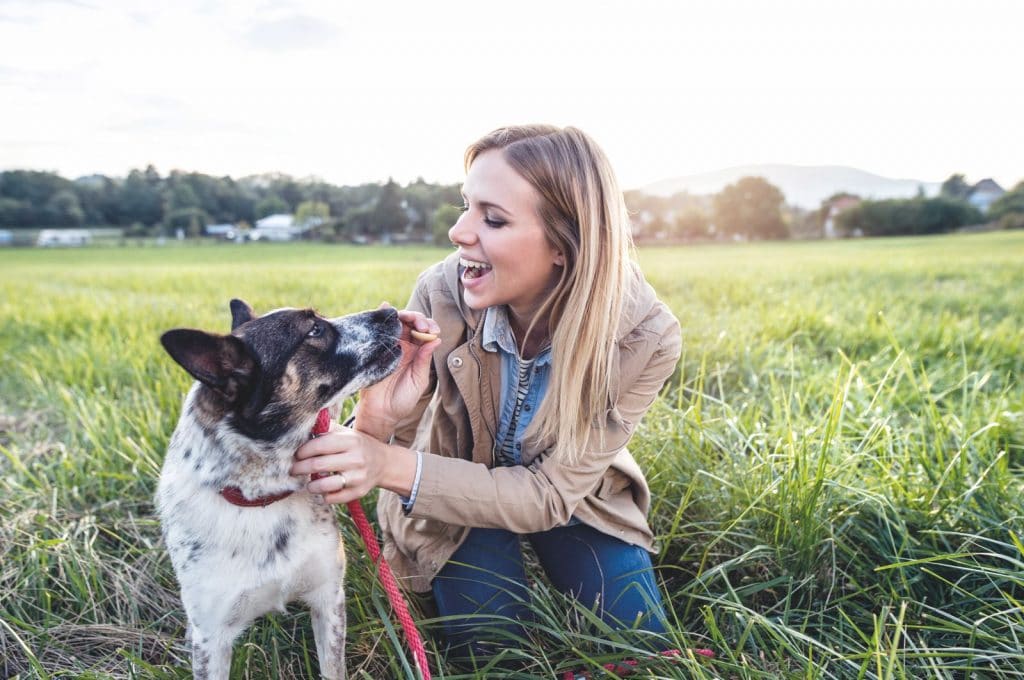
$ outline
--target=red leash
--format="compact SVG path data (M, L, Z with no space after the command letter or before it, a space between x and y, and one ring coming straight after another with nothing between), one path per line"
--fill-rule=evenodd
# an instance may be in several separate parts
M369 522L359 500L353 500L346 505L373 562L377 564L380 580L404 632L409 646L415 658L422 680L432 680L423 643L394 576L387 562L381 555L381 550L374 531ZM319 412L313 431L314 436L329 432L331 418L326 408Z

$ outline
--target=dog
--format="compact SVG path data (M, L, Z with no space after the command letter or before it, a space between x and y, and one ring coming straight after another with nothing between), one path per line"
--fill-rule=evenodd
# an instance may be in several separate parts
M233 642L256 618L298 599L309 605L322 677L345 678L346 601L343 587L345 556L333 508L305 490L305 480L288 475L295 450L309 438L320 408L329 407L336 418L341 399L384 378L397 367L401 354L399 342L401 323L391 307L327 320L310 309L279 309L257 317L245 301L231 300L231 334L222 335L191 329L172 329L161 336L162 346L196 381L185 398L180 419L170 441L155 497L164 539L176 574L187 619L194 677L204 679L228 678Z

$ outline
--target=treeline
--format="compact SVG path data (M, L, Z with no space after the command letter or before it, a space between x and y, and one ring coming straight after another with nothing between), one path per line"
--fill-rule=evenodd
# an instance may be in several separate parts
M419 180L402 187L393 181L341 187L316 179L297 179L281 174L258 175L237 179L176 170L163 177L151 165L144 170L133 169L124 179L96 175L70 180L49 172L15 170L0 173L0 228L32 228L105 226L125 228L127 236L170 235L182 228L188 235L199 235L207 224L230 223L247 227L264 216L279 213L312 215L323 219L316 235L325 239L405 233L429 237L439 219L450 227L462 201L458 184L438 185Z
M847 193L838 193L826 199L814 210L786 204L782 191L761 177L744 177L715 195L703 196L682 192L666 197L646 195L639 192L626 192L626 200L634 215L634 231L638 240L764 239L910 235L946 233L966 226L988 224L996 228L1024 228L1024 181L997 199L985 214L967 201L969 193L962 189L962 176L955 175L942 186L940 195L927 198L923 193L907 199L869 200Z
M841 233L873 236L916 235L945 233L964 226L986 224L998 229L1024 228L1024 181L994 201L985 213L967 201L969 193L961 175L953 175L944 182L938 196L930 198L920 195L912 199L864 200L836 215L837 227Z
M294 214L297 223L314 217L317 225L306 237L334 240L386 239L401 235L408 239L447 243L447 231L457 218L462 201L458 184L440 185L418 180L402 187L393 181L340 187L317 179L297 179L281 174L256 175L238 179L175 170L163 177L151 166L120 179L97 175L70 180L53 173L21 170L0 172L0 228L121 227L127 236L202 235L206 225L230 223L243 232L264 216L279 213ZM761 177L746 177L710 196L679 193L665 198L628 190L625 195L637 241L677 240L814 238L828 236L876 236L942 233L978 223L998 221L999 227L1024 227L1024 181L996 201L985 216L969 203L962 176L954 175L944 183L940 196L875 201L838 193L811 211L786 204L782 191Z
M964 226L984 223L984 217L978 209L965 201L940 195L932 198L873 200L863 201L835 216L839 233L849 235L853 234L871 236L918 235L945 233Z

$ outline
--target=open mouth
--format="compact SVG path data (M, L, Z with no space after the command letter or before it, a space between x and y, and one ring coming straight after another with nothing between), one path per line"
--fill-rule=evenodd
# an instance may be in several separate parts
M471 281L482 277L492 270L492 266L489 264L464 258L460 258L459 262L460 270L460 278L464 281Z

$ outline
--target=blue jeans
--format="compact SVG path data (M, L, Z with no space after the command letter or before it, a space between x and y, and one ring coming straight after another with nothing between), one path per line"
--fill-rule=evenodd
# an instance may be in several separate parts
M646 550L602 533L581 522L526 536L551 584L561 592L572 596L588 609L594 607L603 621L615 630L638 629L655 633L666 632L666 616L654 577L650 556ZM519 535L506 530L475 528L433 581L432 587L439 614L443 617L444 632L453 653L460 656L487 656L496 650L487 642L488 628L521 637L526 633L519 623L531 621L530 599Z

